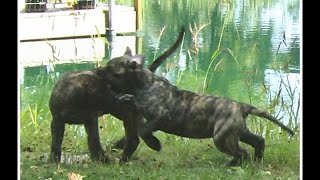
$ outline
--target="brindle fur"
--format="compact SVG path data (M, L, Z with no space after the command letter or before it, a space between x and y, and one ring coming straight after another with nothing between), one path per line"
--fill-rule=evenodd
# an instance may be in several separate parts
M125 132L125 137L118 141L116 145L118 147L124 146L123 154L121 160L126 161L128 160L136 149L139 143L139 139L137 131L137 123L143 120L143 116L136 108L133 103L120 101L116 98L120 95L115 93L110 89L110 85L103 80L105 74L104 72L105 68L97 68L85 71L67 72L58 80L54 87L49 101L49 105L52 116L51 129L52 140L49 161L54 162L61 162L61 149L65 128L65 124L84 124L87 135L89 149L92 160L97 160L105 162L108 162L108 158L104 153L103 149L100 143L98 124L98 117L99 117L105 114L110 114L123 121ZM153 71L171 54L175 51L182 41L184 33L184 29L182 29L177 40L173 46L169 48L166 52L154 61L156 64L152 64L149 68ZM155 137L150 135L145 141L148 146L153 149L159 151L161 147L160 141Z
M213 142L220 151L229 155L233 156L233 160L228 164L232 166L240 164L243 159L248 159L249 155L247 151L239 145L239 140L250 145L255 148L254 158L257 160L262 160L265 147L265 141L263 137L253 134L246 126L246 119L249 114L265 118L278 125L292 135L295 133L270 114L263 110L250 105L222 97L197 94L193 92L179 89L175 86L171 84L165 79L157 76L147 69L143 69L143 56L138 55L132 56L129 47L124 56L119 57L109 62L106 67L108 74L108 82L119 91L122 93L127 93L132 95L123 96L124 99L135 99L136 106L143 111L143 115L148 121L139 127L139 135L146 138L154 131L158 130L184 137L193 138L213 138Z

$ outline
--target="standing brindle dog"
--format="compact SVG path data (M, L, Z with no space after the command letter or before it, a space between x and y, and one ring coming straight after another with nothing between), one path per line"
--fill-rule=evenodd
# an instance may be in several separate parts
M213 138L213 142L220 151L234 157L229 163L230 166L240 165L243 159L249 159L249 154L245 149L239 146L239 140L250 145L255 148L254 158L257 160L262 160L265 147L265 142L264 138L250 132L246 125L246 119L249 114L265 118L278 125L292 135L295 133L283 124L273 116L267 112L245 103L237 102L228 98L197 94L193 92L178 89L176 86L172 85L165 79L154 75L150 70L143 68L144 61L143 56L139 55L132 56L131 51L128 47L126 53L122 56L114 59L108 62L105 70L108 83L117 91L128 94L122 97L127 100L134 99L137 107L143 112L143 116L147 119L147 122L141 125L138 130L141 137L147 137L151 135L153 131L160 130L168 133L190 138Z
M61 158L61 149L65 128L65 124L84 124L87 135L90 154L92 160L97 160L105 162L108 162L108 158L104 153L104 151L100 143L98 123L98 117L99 117L105 114L110 114L123 121L125 132L125 137L118 141L116 147L124 146L124 148L121 160L126 161L128 160L136 149L139 143L139 139L137 129L138 123L143 120L143 116L133 104L129 102L120 101L118 98L119 94L114 93L111 89L110 86L103 78L105 68L97 68L85 71L67 72L58 80L54 87L49 101L49 105L52 116L51 129L52 141L49 161L54 162L60 162ZM157 58L149 68L152 72L169 56L175 51L182 41L184 33L183 27L176 41L166 52ZM150 136L142 137L148 146L153 149L158 151L162 148L159 140L151 134Z

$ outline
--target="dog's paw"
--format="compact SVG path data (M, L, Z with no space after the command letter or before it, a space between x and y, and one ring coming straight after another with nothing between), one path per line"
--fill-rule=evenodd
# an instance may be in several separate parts
M109 164L110 162L110 157L109 159L108 155L104 154L103 150L102 152L99 152L98 155L91 155L91 158L93 162L100 162L104 164Z
M123 155L121 158L120 157L118 161L120 165L124 165L124 164L128 163L129 159L129 157Z
M92 161L98 163L106 164L110 164L111 162L110 158L108 156L104 155L102 156L97 159L94 159L93 157Z
M236 158L234 158L234 159L230 161L230 162L225 165L228 167L234 167L242 165L241 164L241 163L240 159Z
M61 159L61 155L56 155L56 154L51 152L48 159L48 163L60 163Z

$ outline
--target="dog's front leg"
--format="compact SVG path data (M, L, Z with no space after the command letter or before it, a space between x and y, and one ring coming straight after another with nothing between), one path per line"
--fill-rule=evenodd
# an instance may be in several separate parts
M65 125L63 119L59 116L53 115L53 118L51 124L51 133L52 139L51 146L51 150L49 158L49 162L60 162L61 158L61 149L64 133L65 129Z
M145 142L149 147L157 151L160 151L161 149L161 144L160 142L153 134L154 131L158 130L157 121L153 119L154 120L148 121L144 123L141 122L138 129L139 135Z
M137 148L139 143L139 139L138 132L137 127L138 129L138 122L142 120L143 117L140 115L135 113L131 113L130 111L128 118L126 118L123 120L123 124L125 129L125 133L124 144L123 152L121 160L123 162L127 162Z
M133 113L138 114L136 106L134 104L134 96L129 94L116 94L115 92L111 91L114 95L114 97L115 97L113 101L114 103L114 107L118 108L117 109L115 112L119 111L117 114L113 113L112 115L123 121L124 121L124 126L126 130L126 126L129 128L131 125L128 124L128 122L132 121L135 115L131 115L134 114L130 112L135 112ZM124 148L126 141L126 137L124 136L114 144L112 148L119 149L124 149Z
M109 162L109 158L108 157L104 155L104 151L100 143L99 133L98 124L98 118L93 118L91 119L86 121L85 126L86 134L87 132L88 145L90 153L90 155L93 161L97 161L98 160L106 163Z

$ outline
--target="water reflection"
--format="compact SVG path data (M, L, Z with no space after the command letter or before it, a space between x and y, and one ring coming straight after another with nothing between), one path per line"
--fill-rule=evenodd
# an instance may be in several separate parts
M234 20L235 26L246 33L250 34L250 32L261 31L261 35L268 35L268 31L272 31L271 36L272 51L278 51L281 53L285 53L290 51L290 49L299 46L300 42L301 22L301 18L300 14L301 8L299 0L287 0L275 1L259 2L247 0L243 0L239 1L234 1ZM279 43L284 41L286 42L279 47Z
M167 37L175 37L181 26L189 27L185 36L182 49L172 57L168 59L166 64L160 68L157 72L167 77L173 83L185 84L184 76L191 82L185 87L199 86L193 90L210 94L229 97L236 100L263 106L253 99L262 87L266 84L272 84L270 92L276 93L275 89L279 78L286 76L290 77L290 85L294 87L299 86L300 78L300 61L301 9L300 0L260 1L247 0L233 1L173 1L165 0L161 1L146 1L146 34L144 47L150 64L154 57L154 53L163 52L174 40ZM300 87L294 95L295 100L300 98ZM271 76L269 72L270 68L276 70ZM287 100L287 94L280 94ZM188 74L193 74L194 78Z
M275 99L278 94L281 98L280 101L290 103L288 104L280 104L282 105L275 110L279 112L278 116L283 118L283 122L288 123L298 124L300 122L301 108L301 92L301 77L299 73L292 72L286 73L284 72L279 74L279 73L271 69L266 69L265 74L265 82L269 89L266 98Z

